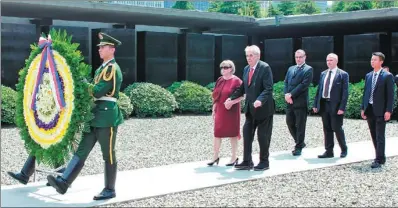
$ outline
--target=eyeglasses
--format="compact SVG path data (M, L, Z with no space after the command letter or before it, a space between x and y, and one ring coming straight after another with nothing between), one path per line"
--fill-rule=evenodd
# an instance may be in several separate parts
M229 66L221 66L220 69L228 69L232 67Z

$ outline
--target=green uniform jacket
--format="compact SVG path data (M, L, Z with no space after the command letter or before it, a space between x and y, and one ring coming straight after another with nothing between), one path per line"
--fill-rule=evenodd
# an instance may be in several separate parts
M96 70L93 82L94 85L91 90L92 96L97 99L99 99L102 97L112 97L118 99L121 85L123 79L121 70L114 58L105 65L106 66L102 65ZM121 111L118 106L117 102L110 101L104 100L95 100L95 106L92 110L94 118L91 122L91 126L96 127L112 127L117 126L123 123L123 116Z

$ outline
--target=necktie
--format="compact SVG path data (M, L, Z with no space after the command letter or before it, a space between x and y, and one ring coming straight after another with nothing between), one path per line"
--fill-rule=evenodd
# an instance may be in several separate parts
M329 70L329 74L325 85L324 94L323 93L324 97L324 98L328 98L329 96L329 87L331 79L332 72L333 71Z
M374 91L377 80L376 77L377 79L377 73L374 73L374 76L372 82L371 94L370 96L369 103L373 103L373 99Z
M254 72L254 68L250 68L248 81L248 85L250 85L252 77Z

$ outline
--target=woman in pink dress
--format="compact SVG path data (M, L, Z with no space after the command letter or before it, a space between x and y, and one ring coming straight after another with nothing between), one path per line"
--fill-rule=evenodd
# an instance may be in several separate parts
M221 71L221 75L217 80L212 94L213 100L213 109L212 113L214 122L214 150L213 161L207 164L211 166L215 163L219 164L219 154L222 138L229 137L231 142L232 152L230 163L227 164L227 166L232 166L238 163L237 153L237 149L238 141L241 138L240 133L240 117L241 113L240 100L242 99L235 99L233 105L228 110L224 104L224 103L233 92L241 85L242 81L240 78L234 75L235 71L235 67L234 63L230 60L224 60L220 65Z

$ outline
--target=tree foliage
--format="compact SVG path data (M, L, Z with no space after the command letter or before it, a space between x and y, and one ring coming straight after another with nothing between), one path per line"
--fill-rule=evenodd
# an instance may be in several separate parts
M212 1L211 3L210 1L210 6L209 11L212 12L216 12L232 14L240 15L245 16L250 16L258 18L261 17L261 13L260 6L257 1Z
M315 14L320 13L320 8L316 5L314 1L299 1L294 11L295 14Z
M279 8L275 8L272 4L270 4L268 10L268 17L273 17L280 14L282 13L277 9Z
M176 2L172 8L176 9L187 10L194 10L194 6L193 6L192 2L188 1L176 1Z
M278 9L281 13L282 14L286 16L289 15L293 15L295 10L296 4L294 1L283 1L277 6L278 8Z

